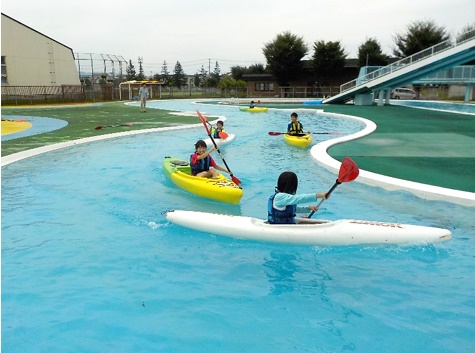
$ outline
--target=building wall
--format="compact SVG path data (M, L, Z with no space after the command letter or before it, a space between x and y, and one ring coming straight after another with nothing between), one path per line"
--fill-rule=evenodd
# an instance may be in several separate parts
M2 85L19 86L46 86L69 85L80 85L79 76L75 63L72 49L26 26L3 14L2 13L1 24L1 39L2 75L6 74L6 81L2 76Z

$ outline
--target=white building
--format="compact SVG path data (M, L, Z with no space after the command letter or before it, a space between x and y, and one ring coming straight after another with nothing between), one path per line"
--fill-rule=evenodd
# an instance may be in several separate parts
M41 33L25 25L2 13L1 22L1 82L2 86L50 86L73 85L80 85L79 76L75 63L72 49Z

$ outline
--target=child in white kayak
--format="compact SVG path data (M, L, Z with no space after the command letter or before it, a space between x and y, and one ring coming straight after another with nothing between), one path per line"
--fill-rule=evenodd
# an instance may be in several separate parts
M227 173L232 174L231 170L229 172L224 168L216 164L214 160L210 155L211 152L215 150L215 146L207 150L207 144L202 140L198 140L195 145L195 152L190 157L191 174L200 177L217 178L218 176L216 169Z
M282 173L279 177L276 189L274 195L270 196L268 203L268 222L272 224L295 224L296 213L307 212L307 210L315 211L317 210L316 206L301 207L297 207L297 204L315 201L319 198L327 200L326 193L316 193L295 195L298 187L298 179L296 174L289 171L287 171Z
M228 134L225 132L224 127L224 122L220 120L216 122L216 128L212 128L211 133L214 139L216 139L223 138L223 139L228 137Z

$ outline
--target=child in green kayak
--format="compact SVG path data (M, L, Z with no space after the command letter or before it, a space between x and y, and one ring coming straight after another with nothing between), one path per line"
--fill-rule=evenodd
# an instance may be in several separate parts
M295 224L296 213L306 212L309 210L314 211L318 210L316 206L301 207L297 207L297 203L305 203L315 201L319 198L323 199L327 199L327 193L321 193L303 194L297 195L298 179L296 174L289 171L287 171L282 173L279 177L276 189L274 194L270 196L268 203L268 222L272 224Z

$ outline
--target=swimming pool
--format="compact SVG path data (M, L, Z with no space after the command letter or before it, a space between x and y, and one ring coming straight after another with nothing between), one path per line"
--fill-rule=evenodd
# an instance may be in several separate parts
M444 202L423 200L404 192L389 192L354 182L340 186L318 212L321 219L356 218L444 227L453 231L453 239L445 244L423 246L305 247L242 241L189 230L168 223L160 213L168 209L187 209L265 217L267 200L281 171L289 169L299 173L299 191L324 191L334 184L336 175L316 165L306 150L289 147L280 136L268 136L267 131L279 131L286 127L290 111L273 110L266 114L252 115L235 108L170 101L149 104L162 108L204 112L226 116L225 128L238 137L221 150L229 166L244 185L244 195L239 205L227 205L201 199L177 189L164 175L161 162L166 155L188 158L197 139L206 137L202 126L172 132L156 132L91 143L30 158L2 168L2 350L10 352L97 352L110 351L133 352L167 351L246 352L320 352L337 351L392 352L458 352L472 350L475 330L475 312L473 274L475 269L473 209ZM362 127L357 123L301 109L299 115L306 128L315 131L338 131L348 135ZM318 140L329 139L331 135L318 135Z

